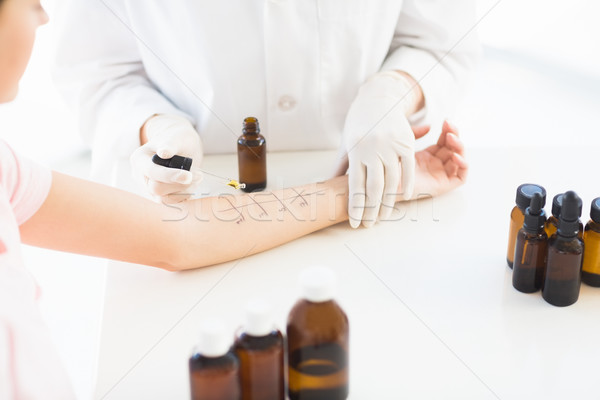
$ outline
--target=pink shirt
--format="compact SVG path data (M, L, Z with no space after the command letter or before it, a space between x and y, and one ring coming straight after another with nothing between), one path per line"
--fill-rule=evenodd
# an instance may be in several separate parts
M0 399L28 400L33 399L72 399L74 396L69 382L39 311L37 301L39 290L33 277L25 267L22 260L19 226L30 218L41 206L47 197L51 184L51 172L15 154L5 142L0 139Z

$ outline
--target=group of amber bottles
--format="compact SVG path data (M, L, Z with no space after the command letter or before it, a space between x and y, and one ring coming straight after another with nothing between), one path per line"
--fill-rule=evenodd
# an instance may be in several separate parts
M532 293L541 289L543 298L549 303L556 306L569 306L578 300L581 281L591 286L600 287L600 198L594 199L591 204L590 219L584 228L580 218L582 214L582 200L575 192L571 191L557 195L553 198L551 218L547 218L543 208L546 200L546 192L543 187L533 184L522 184L517 189L516 204L511 213L507 259L508 264L513 270L512 282L514 287L521 292Z
M334 299L335 277L331 270L321 267L312 267L303 272L299 280L303 296L293 307L288 316L287 329L287 340L274 326L268 305L263 302L251 302L246 309L246 324L235 337L233 344L223 324L218 322L207 322L202 326L199 343L189 360L191 395L192 400L285 400L285 367L287 363L287 392L290 400L343 400L347 398L349 387L348 362L349 328L347 316Z

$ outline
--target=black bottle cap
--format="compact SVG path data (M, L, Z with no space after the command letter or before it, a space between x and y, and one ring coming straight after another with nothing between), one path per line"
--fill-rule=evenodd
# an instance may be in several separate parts
M531 200L530 205L525 211L525 215L523 229L530 233L539 233L544 230L544 226L546 219L546 214L543 208L542 202L543 200L541 193L534 193Z
M243 126L243 133L251 133L256 134L260 133L260 127L257 118L253 117L248 117L244 119Z
M579 230L579 217L581 216L582 202L581 198L573 191L567 191L562 197L561 213L559 219L557 234L563 237L571 237L576 236Z
M562 202L562 198L563 194L562 193L555 196L554 195L552 206L552 215L557 218L559 218L561 212ZM582 212L582 202L580 202L580 208L579 213L581 216Z
M160 158L156 153L152 158L152 162L159 165L170 168L179 169L190 171L193 159L176 155L171 158L167 159Z
M555 218L559 218L561 209L562 203L562 197L563 193L561 193L554 196L552 204L552 214Z
M534 184L522 184L517 188L516 195L516 205L522 210L524 210L530 205L531 199L534 193L540 193L542 196L542 208L544 207L546 200L546 190L542 186Z
M593 221L597 223L600 223L600 197L599 197L597 198L596 198L592 201L591 206L590 216Z

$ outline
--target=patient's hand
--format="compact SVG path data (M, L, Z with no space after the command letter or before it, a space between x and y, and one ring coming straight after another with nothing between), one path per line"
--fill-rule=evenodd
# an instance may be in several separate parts
M461 185L465 182L468 170L468 165L464 157L464 146L458 135L456 127L445 121L443 125L441 134L436 144L415 153L416 162L415 179L415 185L413 198L417 198L426 195L437 196L452 190ZM429 131L429 127L415 127L413 130L416 137L422 137Z

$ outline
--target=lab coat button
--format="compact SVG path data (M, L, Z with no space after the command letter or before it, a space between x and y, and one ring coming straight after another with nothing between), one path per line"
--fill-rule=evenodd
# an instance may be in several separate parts
M296 104L296 100L293 97L289 96L283 96L279 99L278 104L279 108L283 111L288 111L294 108Z

